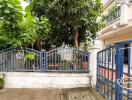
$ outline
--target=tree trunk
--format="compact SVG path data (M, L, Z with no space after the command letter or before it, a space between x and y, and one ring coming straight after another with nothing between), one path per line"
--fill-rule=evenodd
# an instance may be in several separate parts
M36 43L37 50L41 51L42 47L42 42L41 38L37 38Z
M74 36L74 48L78 48L78 31L76 29L73 34Z

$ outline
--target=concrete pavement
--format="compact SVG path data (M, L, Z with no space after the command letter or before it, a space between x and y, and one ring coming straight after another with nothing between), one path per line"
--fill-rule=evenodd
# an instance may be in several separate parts
M61 90L57 89L6 89L0 90L0 100L103 100L103 99L95 90L91 90L88 88L80 88L76 89L65 89Z

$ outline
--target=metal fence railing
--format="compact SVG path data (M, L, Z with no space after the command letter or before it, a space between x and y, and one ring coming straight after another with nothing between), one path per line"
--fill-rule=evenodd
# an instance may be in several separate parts
M77 49L73 48L58 48L54 50L48 51L50 52L42 51L40 52L36 50L28 48L20 49L8 48L10 49L5 49L0 51L0 71L10 71L25 72L29 72L27 71L34 72L70 72L89 72L89 53L82 50Z
M97 80L96 89L108 100L131 100L132 98L132 86L131 81L132 81L130 77L132 77L132 41L126 41L114 45L114 46L107 48L99 52L98 51L97 58ZM124 84L125 83L127 84Z
M81 50L73 48L57 48L59 49L52 50L48 52L48 70L51 71L69 72L89 72L89 53L87 52L85 52Z
M112 22L113 24L113 20L114 21L118 18L120 17L121 13L121 11L119 10L121 10L120 7L116 8L116 10L112 12L111 10L111 13L110 13L107 15L105 21L104 19L105 27L111 24Z
M41 58L42 54L41 52L31 49L27 48L22 50L20 49L16 49L8 48L10 49L1 50L0 53L0 71L39 71L43 70L43 68L41 64L42 62Z
M119 19L121 15L121 8L119 7L115 8L114 8L110 11L108 11L107 15L103 15L99 22L99 24L98 28L101 29L108 26L116 21L117 21L118 17Z

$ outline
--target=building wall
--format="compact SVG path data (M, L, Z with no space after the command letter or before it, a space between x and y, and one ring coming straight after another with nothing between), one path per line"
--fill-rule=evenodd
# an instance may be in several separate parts
M97 43L95 44L95 48L91 48L90 50L91 54L90 63L91 72L93 72L94 80L96 84L97 79L96 81L97 69L97 54L99 50L100 52L100 50L105 48L110 45L112 45L119 42L128 40L132 40L132 3L128 3L128 0L107 0L107 3L105 0L103 0L102 1L103 5L103 10L102 15L105 15L112 7L116 6L120 6L120 16L113 20L112 21L112 22L98 31L97 34L96 39ZM106 78L108 75L108 69L107 71L106 74L107 72ZM110 77L111 75L111 71L110 71L109 75ZM115 71L114 73L114 77L116 75ZM103 74L103 67L102 69L101 68ZM104 3L103 3L104 1L106 2ZM102 17L101 15L100 18ZM117 5L118 4L120 5Z
M118 36L114 35L116 36L113 38L109 38L105 40L105 44L104 45L114 44L122 41L132 40L132 32L130 33L129 33Z
M114 6L120 6L121 10L121 14L120 17L113 21L110 25L106 26L98 31L97 34L97 40L102 41L101 48L100 46L101 50L103 46L104 49L106 46L107 45L109 45L123 41L130 40L132 40L132 3L129 2L129 0L107 0L107 2L103 4L103 9L104 7L102 14L103 15L109 11L109 9L110 9Z

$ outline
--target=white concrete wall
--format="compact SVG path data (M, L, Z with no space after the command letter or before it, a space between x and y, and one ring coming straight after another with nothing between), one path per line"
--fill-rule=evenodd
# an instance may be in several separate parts
M90 64L89 62L90 73L92 77L93 84L95 87L96 83L96 79L97 75L96 77L97 73L97 54L102 47L101 47L103 44L103 42L99 40L95 40L95 44L89 49L90 55Z
M121 12L120 21L120 25L127 25L128 23L128 19L129 17L128 14L129 16L128 12L129 14L128 3L130 1L126 0L123 0L123 4L121 6Z
M84 87L88 87L90 82L89 78L89 74L75 74L59 73L31 73L27 72L29 73L19 72L7 72L3 73L5 74L5 88L47 88L45 89L54 88L69 88Z

